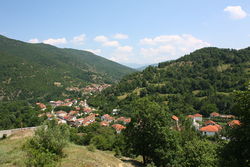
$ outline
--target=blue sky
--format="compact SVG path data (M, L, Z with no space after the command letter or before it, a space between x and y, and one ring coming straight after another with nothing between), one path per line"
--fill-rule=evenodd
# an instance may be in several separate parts
M62 48L67 47L92 51L97 54L104 57L117 62L135 67L178 58L195 50L203 47L212 46L227 48L244 48L250 46L250 1L246 0L139 0L42 0L38 1L30 0L6 0L0 2L0 34L12 38L32 43L41 42L51 44Z

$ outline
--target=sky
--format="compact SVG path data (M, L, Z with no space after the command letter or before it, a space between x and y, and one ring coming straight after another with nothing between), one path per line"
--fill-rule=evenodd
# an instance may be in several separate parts
M90 51L98 55L119 63L133 67L138 67L150 64L176 59L197 49L205 47L233 48L240 49L250 46L250 0L70 0L2 0L0 3L0 34L11 38L33 43L44 43L53 45L62 48L72 48Z

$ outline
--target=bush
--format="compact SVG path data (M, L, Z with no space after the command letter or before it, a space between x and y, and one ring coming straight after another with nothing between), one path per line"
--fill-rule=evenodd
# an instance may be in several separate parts
M51 121L45 127L45 125L40 128L36 130L35 135L25 143L24 148L27 154L27 157L26 162L27 166L55 166L57 161L62 157L64 156L63 152L63 148L66 146L69 139L69 127L66 125L58 126L55 122Z
M96 147L92 144L88 145L90 146L87 146L88 151L95 152Z

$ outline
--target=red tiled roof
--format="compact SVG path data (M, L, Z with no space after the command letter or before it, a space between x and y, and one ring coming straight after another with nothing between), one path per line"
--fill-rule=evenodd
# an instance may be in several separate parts
M46 107L46 105L42 103L36 103L36 106L37 104L40 108L41 109L47 108Z
M202 117L202 115L198 113L193 115L195 117Z
M210 116L215 117L221 116L220 115L220 114L216 112L212 112L210 115Z
M207 120L205 123L205 125L211 124L215 125L217 123L211 120Z
M228 123L229 126L233 126L238 125L239 126L241 124L239 120L233 120L229 122Z
M127 123L131 122L131 118L119 117L119 118L115 120L117 121L121 121Z
M73 111L73 110L69 112L69 115L74 115L78 113L78 111Z
M206 126L201 128L198 130L205 132L218 132L220 129L215 125L208 125Z
M177 116L173 115L172 118L173 120L178 121L179 119Z
M79 111L80 109L80 107L75 107L75 110Z
M195 118L193 117L195 116L191 115L186 116L189 118Z
M113 120L115 119L108 114L106 114L101 117L105 117L103 118L109 120Z
M99 125L104 126L109 126L109 122L105 121L103 121L99 123L101 124Z
M115 131L120 131L126 128L126 127L120 124L114 124L111 126L117 130Z
M215 126L220 130L223 128L219 125L217 124L213 125Z
M83 111L88 113L93 111L92 110L91 108L90 108L84 108Z
M48 118L50 118L54 116L51 114L46 114Z

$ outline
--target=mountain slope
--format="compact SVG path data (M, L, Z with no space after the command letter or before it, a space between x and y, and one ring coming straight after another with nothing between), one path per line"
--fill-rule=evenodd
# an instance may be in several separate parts
M124 115L129 115L130 107L131 102L139 98L146 97L161 104L169 109L174 114L190 114L199 112L207 116L211 112L229 113L233 105L233 99L231 95L234 90L245 90L250 80L250 47L242 50L211 48L204 48L182 57L177 60L159 63L158 67L149 67L142 71L130 75L123 78L118 84L92 99L91 100L91 104L97 106L103 106L102 110L109 111L105 108L121 108Z
M0 35L0 99L12 100L13 99L31 99L38 98L42 99L47 98L56 97L62 94L66 87L74 87L72 86L81 87L90 83L113 83L118 81L125 75L134 72L134 70L96 55L90 52L71 49L63 49L44 44L32 44L10 39ZM54 86L55 81L61 83L61 86Z

